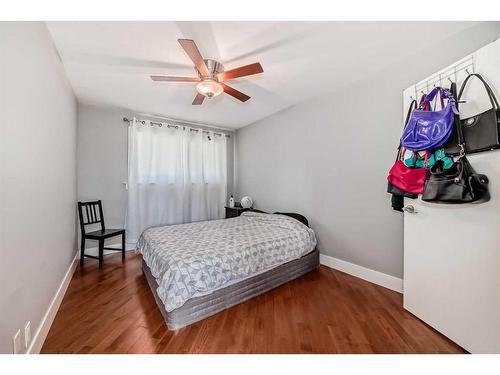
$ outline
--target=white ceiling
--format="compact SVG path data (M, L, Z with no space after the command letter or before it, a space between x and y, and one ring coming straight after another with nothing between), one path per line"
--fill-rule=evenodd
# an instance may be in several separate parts
M429 41L443 40L476 24L472 22L435 23L399 22L166 22L48 22L49 28L79 102L89 104L125 108L138 112L199 122L209 125L235 129L249 124L311 97L340 89L353 82L364 78L428 45ZM200 107L190 105L196 92L194 83L163 83L150 81L149 75L180 75L195 76L193 65L178 43L177 38L190 38L195 40L204 58L213 58L220 61L229 69L259 61L265 70L263 74L241 78L228 83L251 97L245 104L225 94L204 102Z

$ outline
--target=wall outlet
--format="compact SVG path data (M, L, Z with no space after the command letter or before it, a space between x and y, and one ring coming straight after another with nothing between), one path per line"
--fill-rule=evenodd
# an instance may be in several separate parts
M13 339L13 352L14 354L18 354L21 353L22 347L21 336L21 332L19 329L14 336Z
M31 341L31 325L30 321L28 321L25 326L24 331L24 340L25 348L29 348L28 347Z

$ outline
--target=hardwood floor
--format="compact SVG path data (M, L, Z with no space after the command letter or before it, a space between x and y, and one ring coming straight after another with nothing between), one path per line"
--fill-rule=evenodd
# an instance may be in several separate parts
M120 254L106 256L103 269L99 270L97 261L86 259L84 267L77 269L42 349L42 353L464 353L462 349L402 308L402 296L395 292L323 266L307 275L239 305L233 307L207 319L177 331L168 331L141 269L140 257L129 251L123 264Z

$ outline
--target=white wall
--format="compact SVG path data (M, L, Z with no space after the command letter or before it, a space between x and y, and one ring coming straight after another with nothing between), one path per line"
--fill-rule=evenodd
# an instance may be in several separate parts
M132 118L134 114L128 110L112 108L106 108L88 105L80 104L78 108L78 200L85 200L102 199L106 226L110 228L124 228L127 194L124 183L127 179L127 125L122 121L123 117ZM228 195L234 193L233 184L233 134L228 140ZM93 241L87 241L86 247L97 247ZM120 238L108 240L107 244L118 243ZM148 118L144 116L137 116L141 118Z
M12 337L18 329L22 329L27 321L31 321L32 331L34 335L76 253L75 231L76 207L76 101L44 23L36 22L0 22L0 112L1 116L0 155L0 286L0 353L12 353Z
M302 103L237 131L236 162L238 197L249 195L253 197L257 208L267 211L289 211L302 213L308 217L318 237L318 247L322 253L397 277L402 277L403 241L403 223L401 214L391 211L390 197L386 192L386 175L394 161L396 148L402 125L401 106L403 89L416 81L492 41L500 35L500 23L481 23L439 45L430 45L426 50L416 51L414 56L386 69L370 79Z

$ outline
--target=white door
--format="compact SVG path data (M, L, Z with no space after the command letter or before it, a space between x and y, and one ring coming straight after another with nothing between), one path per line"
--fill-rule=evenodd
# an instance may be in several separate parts
M491 199L488 203L459 205L430 204L419 200L405 199L404 228L404 307L471 353L500 353L500 149L469 156L469 160L475 171L488 175ZM500 41L497 40L472 54L475 72L484 75L499 99L500 81ZM475 78L463 97L468 102L460 105L461 118L466 118L492 108L483 88ZM406 106L418 90L418 85L404 91L403 96ZM466 75L463 71L457 77L459 87ZM439 73L446 74L447 67Z
M491 193L497 200L478 205L450 206L432 204L416 200L406 200L406 210L411 211L410 206L414 207L415 213L404 212L404 307L418 317L470 352L475 353L500 353L500 172L493 178L487 167L492 156L485 154L469 158L475 169L489 175L491 182ZM500 152L496 152L494 159L500 166Z

